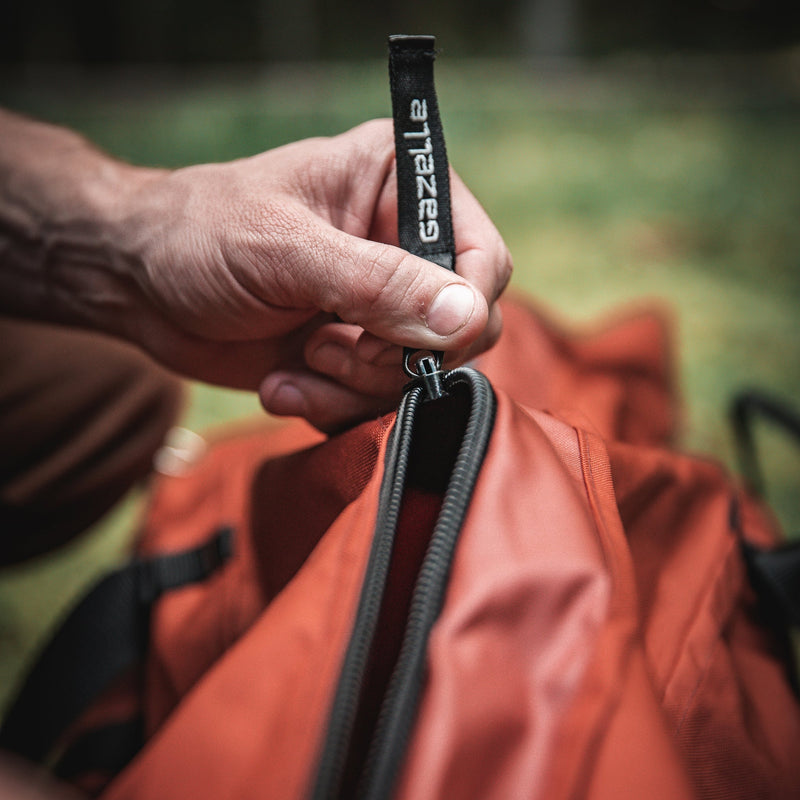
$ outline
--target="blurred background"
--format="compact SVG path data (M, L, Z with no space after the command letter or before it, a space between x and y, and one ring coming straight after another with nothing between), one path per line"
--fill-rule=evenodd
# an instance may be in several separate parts
M658 301L670 309L674 319L676 371L685 403L680 446L736 466L727 419L729 400L742 386L757 386L800 406L800 5L772 0L500 0L496 2L437 0L377 3L360 0L228 0L227 4L199 0L15 0L5 3L0 31L0 104L78 129L120 159L168 167L245 156L301 137L336 134L368 118L390 114L385 45L387 33L435 33L442 53L435 68L450 160L492 216L515 257L514 287L535 297L569 325L587 327L623 306ZM139 490L88 535L49 558L0 575L0 704L54 619L98 572L123 557L144 500ZM757 430L771 500L788 530L800 530L800 449L766 424ZM260 411L251 395L195 386L184 424L199 430Z

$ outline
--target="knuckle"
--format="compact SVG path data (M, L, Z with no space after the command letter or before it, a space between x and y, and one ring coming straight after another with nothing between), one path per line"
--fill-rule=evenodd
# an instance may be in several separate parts
M358 149L363 151L371 149L375 146L393 148L393 127L392 120L386 118L368 120L342 135L352 138L355 145ZM369 147L364 146L366 142L369 142Z
M289 303L299 295L303 277L302 266L307 259L304 254L310 246L305 224L301 216L285 203L267 199L252 206L239 217L235 234L223 238L223 255L230 271L242 286L259 296L270 295L278 304Z
M408 298L417 294L419 284L422 282L422 268L414 257L395 248L385 245L375 245L365 253L361 267L363 279L353 283L353 305L363 311L361 315L368 319L379 313L386 315L401 306L407 306ZM417 305L418 313L422 314L424 305L420 301Z
M351 174L358 175L363 188L364 181L368 180L375 184L376 188L380 185L394 163L394 138L392 120L377 119L368 121L341 135L342 139L346 143L344 148Z
M494 262L497 266L497 279L495 299L501 295L510 281L513 270L513 260L511 254L504 241L498 236L497 243L495 249L495 257Z

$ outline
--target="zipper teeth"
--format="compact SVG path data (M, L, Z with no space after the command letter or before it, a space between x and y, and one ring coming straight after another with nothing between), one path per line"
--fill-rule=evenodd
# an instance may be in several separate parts
M422 391L421 387L413 387L405 395L399 409L394 429L385 460L386 469L381 486L379 504L383 512L376 522L376 535L369 558L352 633L344 659L328 724L325 743L312 796L313 800L324 800L336 797L340 786L368 658L378 620L396 533L397 522L405 484L415 412L421 401Z
M436 525L415 586L408 619L398 660L383 702L362 778L359 795L371 798L388 797L392 792L415 717L424 680L428 637L442 606L455 548L486 450L493 425L495 409L494 396L489 382L479 373L470 369L460 369L449 372L445 379L448 390L459 384L466 384L472 392L472 404L461 447L458 453Z

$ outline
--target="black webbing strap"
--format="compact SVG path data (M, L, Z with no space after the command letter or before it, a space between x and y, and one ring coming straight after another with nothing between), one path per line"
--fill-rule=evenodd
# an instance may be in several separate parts
M456 254L453 230L447 154L434 84L435 37L395 35L389 37L389 67L394 126L397 171L398 227L400 246L414 255L422 257L452 271L455 267ZM411 351L406 351L406 363Z
M111 777L120 772L133 758L141 748L144 740L144 724L141 715L136 717L89 730L72 742L59 759L53 769L55 776L66 781L70 781L87 774L96 773Z
M763 496L765 492L764 478L758 460L754 434L754 422L758 416L779 426L792 436L800 445L800 414L785 403L759 390L750 389L737 394L731 406L730 415L740 467L750 490L759 496Z
M800 541L791 541L779 547L767 549L753 546L743 540L742 548L751 583L774 621L779 623L800 626ZM749 389L737 394L731 405L730 416L739 463L748 489L755 495L764 498L766 490L763 474L759 462L755 438L755 422L759 417L784 430L800 444L800 414L785 403L759 390Z
M742 548L752 586L766 607L770 616L774 622L800 627L800 542L791 542L773 549L759 548L743 541Z
M451 270L455 268L455 251L450 202L450 190L447 155L434 84L433 71L435 36L395 36L389 37L389 64L397 165L399 240L401 247L415 255L425 258Z
M47 759L63 734L104 690L127 671L144 660L149 633L150 610L154 601L166 591L204 580L220 567L232 555L232 530L223 527L204 545L183 552L137 560L103 578L79 603L57 631L35 663L0 728L0 747L41 764Z

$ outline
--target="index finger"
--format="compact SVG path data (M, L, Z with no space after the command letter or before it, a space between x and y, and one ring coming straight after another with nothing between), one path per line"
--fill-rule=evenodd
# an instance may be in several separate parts
M456 247L456 272L482 292L490 307L499 297L509 282L513 267L511 255L502 238L486 212L456 173L451 170L450 174L454 235Z

